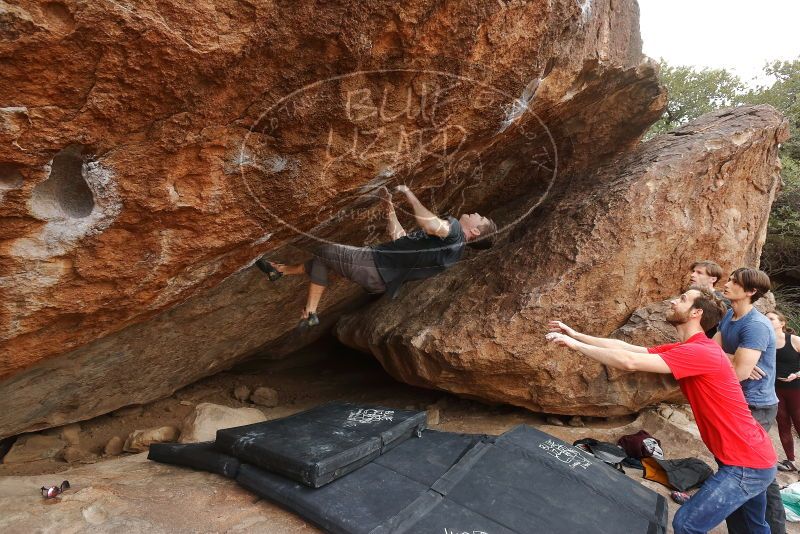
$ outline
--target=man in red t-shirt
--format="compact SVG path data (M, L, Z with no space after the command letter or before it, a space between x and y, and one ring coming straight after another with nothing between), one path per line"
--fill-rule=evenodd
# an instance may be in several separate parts
M753 419L730 361L720 347L705 336L704 331L720 321L724 309L720 299L706 289L692 288L672 301L667 320L676 327L680 342L648 348L633 345L614 339L592 337L578 332L559 321L551 321L547 340L575 350L605 365L624 370L673 374L690 404L702 439L717 460L720 468L674 516L673 527L676 534L705 533L719 524L733 511L741 509L749 532L769 534L770 530L765 520L766 489L775 477L777 457L769 437L760 425Z

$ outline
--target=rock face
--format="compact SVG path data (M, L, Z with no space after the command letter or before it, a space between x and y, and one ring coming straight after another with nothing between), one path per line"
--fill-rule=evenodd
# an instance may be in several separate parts
M152 428L134 431L129 435L124 444L123 449L130 452L141 452L146 450L154 443L173 442L177 439L180 432L177 428L170 426L164 426L162 427Z
M67 444L57 436L52 436L37 434L30 434L19 437L7 454L3 457L3 462L7 464L20 463L28 462L55 457L64 449Z
M124 441L118 436L114 436L109 440L104 448L104 454L108 456L114 456L118 455L122 453L124 449Z
M677 388L670 376L614 371L562 348L545 344L548 319L560 319L586 333L605 336L624 324L635 309L677 293L690 263L699 258L713 258L723 265L757 265L770 207L779 183L778 144L787 138L786 120L769 106L738 108L709 114L675 132L644 143L619 160L573 178L498 247L471 257L436 278L408 285L396 301L382 300L359 312L342 318L335 329L340 341L373 354L391 374L408 383L554 413L608 416L636 411L646 405L676 396Z
M274 389L266 387L259 387L254 392L250 400L255 404L267 407L276 407L279 403L278 393Z
M5 10L0 50L0 122L0 404L15 407L0 414L0 438L95 416L132 403L146 403L260 350L279 356L313 339L293 334L303 296L299 280L272 285L245 268L263 252L281 260L304 259L319 238L357 244L380 241L372 193L381 184L409 183L436 211L483 210L507 225L531 207L513 201L537 202L566 177L580 174L634 145L665 104L653 66L642 59L635 0L537 0L525 3L364 0L348 4L214 0L192 3L169 0L150 5L100 4L64 0L33 5L14 5ZM361 293L350 285L336 283L324 299L322 315L329 323Z
M240 408L236 409L210 403L202 403L196 406L195 411L186 417L182 424L180 443L192 443L216 440L216 430L252 424L265 421L266 417L260 410L253 408Z

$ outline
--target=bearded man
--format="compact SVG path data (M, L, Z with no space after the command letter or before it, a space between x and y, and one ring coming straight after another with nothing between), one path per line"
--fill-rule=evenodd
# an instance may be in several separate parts
M737 510L747 532L758 534L770 534L770 528L766 520L766 490L775 477L777 456L766 432L752 416L730 361L719 345L705 335L705 330L719 322L724 310L721 300L707 289L693 287L671 302L667 319L677 330L679 342L648 348L632 345L620 340L594 337L578 332L559 321L551 321L548 340L576 351L605 365L622 370L672 374L677 380L692 409L702 440L715 457L719 466L717 472L705 481L700 490L678 510L672 521L675 534L707 533Z

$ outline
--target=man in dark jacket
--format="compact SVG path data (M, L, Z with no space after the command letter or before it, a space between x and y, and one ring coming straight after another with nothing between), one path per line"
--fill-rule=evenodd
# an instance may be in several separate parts
M357 247L331 243L322 245L313 252L313 258L302 264L288 265L258 260L255 264L274 281L283 275L308 275L310 279L307 303L302 313L301 325L313 326L318 324L317 307L328 281L328 271L332 270L340 275L357 283L370 293L377 294L387 292L393 297L403 282L431 277L453 265L460 259L467 244L476 248L489 248L498 229L492 220L477 213L462 215L458 220L452 217L440 218L427 209L405 185L397 186L396 191L404 195L413 210L414 217L420 229L407 234L398 221L389 191L385 188L381 188L381 195L387 210L388 225L387 229L393 241L370 247Z

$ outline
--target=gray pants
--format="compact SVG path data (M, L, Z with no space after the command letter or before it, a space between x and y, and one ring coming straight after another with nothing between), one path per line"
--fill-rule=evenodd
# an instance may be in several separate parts
M785 534L785 510L780 495L779 487L776 481L773 481L767 489L766 520L770 527L772 534ZM763 427L765 431L769 431L777 413L778 404L760 407L749 406L751 413L756 421ZM737 510L726 519L729 534L747 534L744 521L739 514L741 510Z
M358 284L368 292L374 294L386 292L386 286L374 262L372 249L368 247L358 247L336 244L326 244L314 249L313 258L304 264L305 271L310 277L313 283L323 286L329 285L328 269Z

